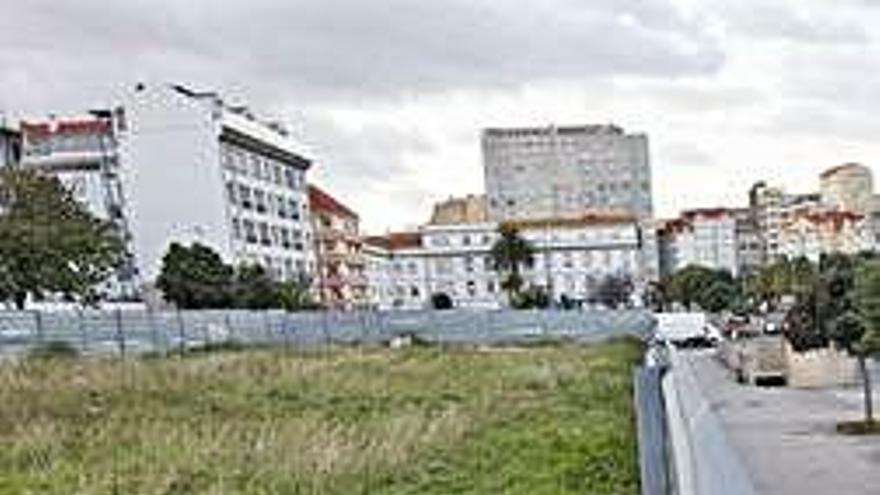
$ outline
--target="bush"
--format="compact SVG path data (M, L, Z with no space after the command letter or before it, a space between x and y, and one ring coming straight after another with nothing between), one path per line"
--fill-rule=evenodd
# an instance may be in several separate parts
M48 359L71 358L75 358L79 356L79 351L69 343L64 341L50 341L39 345L38 345L29 351L28 357L36 359Z
M448 310L453 308L453 302L451 298L448 294L444 293L434 293L431 297L431 305L433 309L438 310Z

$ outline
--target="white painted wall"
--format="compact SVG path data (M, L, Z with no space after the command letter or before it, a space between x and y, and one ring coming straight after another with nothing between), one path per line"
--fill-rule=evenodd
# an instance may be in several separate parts
M143 281L150 282L158 275L162 257L172 241L187 243L196 241L211 247L228 260L232 258L231 234L226 212L223 179L219 156L219 128L212 115L216 108L211 100L189 98L166 87L157 86L130 93L124 104L128 129L120 138L120 153L124 189L126 193L126 213L134 242L137 266Z

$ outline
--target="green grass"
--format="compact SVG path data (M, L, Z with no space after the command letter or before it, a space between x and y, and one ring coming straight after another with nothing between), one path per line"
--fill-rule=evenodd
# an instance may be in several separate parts
M638 485L630 369L641 350L633 342L616 342L589 347L560 346L484 351L460 349L413 348L404 350L344 349L312 354L294 354L263 350L122 362L75 359L43 359L0 365L0 493L21 494L420 494L636 494Z

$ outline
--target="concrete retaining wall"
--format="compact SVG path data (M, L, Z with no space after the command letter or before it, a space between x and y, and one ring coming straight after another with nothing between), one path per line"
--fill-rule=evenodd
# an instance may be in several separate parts
M785 352L787 372L787 382L789 386L797 388L825 388L855 385L860 383L860 378L857 360L844 352L833 348L818 349L800 353L793 350L786 341Z
M720 419L700 390L693 368L686 356L672 349L670 355L671 368L666 373L663 379L663 389L674 470L673 482L674 492L679 495L755 495L756 490L737 453L730 444Z

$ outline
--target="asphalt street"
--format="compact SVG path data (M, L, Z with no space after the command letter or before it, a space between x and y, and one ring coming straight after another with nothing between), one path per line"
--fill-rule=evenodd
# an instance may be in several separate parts
M880 436L862 437L843 436L835 432L836 422L862 418L863 408L861 389L798 390L787 388L761 388L736 383L710 352L693 352L688 355L694 366L700 387L714 409L720 416L730 440L750 474L759 492L766 495L875 495L880 493ZM880 411L880 388L875 387L875 409Z

